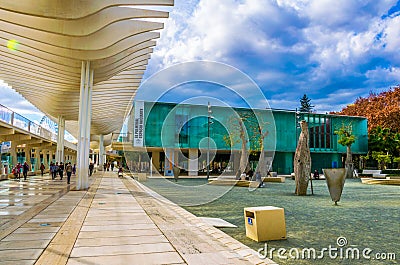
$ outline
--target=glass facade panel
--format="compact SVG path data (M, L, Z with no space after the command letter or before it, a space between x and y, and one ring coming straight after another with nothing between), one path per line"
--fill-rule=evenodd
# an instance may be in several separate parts
M303 119L309 121L310 145L311 151L324 153L329 152L346 153L346 148L337 144L337 136L333 133L343 124L351 124L356 141L352 146L353 152L363 154L367 152L367 119L360 117L352 117L307 113L301 113L298 118L295 111L271 110L255 110L256 114L251 110L247 109L212 106L213 118L210 127L210 136L215 143L217 149L222 151L237 150L241 149L240 141L233 142L232 147L224 140L232 130L232 116L237 115L248 117L244 121L249 139L248 148L253 148L251 141L255 146L259 139L259 131L258 124L265 126L269 133L265 138L264 145L265 151L274 150L278 152L295 152L299 134L298 121ZM206 148L206 139L208 131L208 110L206 105L188 105L182 104L145 102L145 146L150 147L179 148ZM262 120L257 123L257 118Z

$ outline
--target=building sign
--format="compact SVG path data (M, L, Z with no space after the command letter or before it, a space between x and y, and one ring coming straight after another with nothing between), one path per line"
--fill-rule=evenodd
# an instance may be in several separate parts
M133 145L139 147L143 147L144 142L143 137L144 139L144 101L135 101L134 112L134 140Z

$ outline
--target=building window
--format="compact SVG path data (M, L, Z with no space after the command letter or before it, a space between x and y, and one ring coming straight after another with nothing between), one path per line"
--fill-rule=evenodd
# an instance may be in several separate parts
M317 115L309 115L306 119L309 123L309 135L310 139L309 144L310 148L317 149L330 149L332 148L331 139L331 120L330 118Z

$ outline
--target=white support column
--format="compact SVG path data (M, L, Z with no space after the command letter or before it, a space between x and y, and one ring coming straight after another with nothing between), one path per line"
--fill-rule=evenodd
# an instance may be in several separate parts
M104 135L100 135L99 140L99 158L98 156L99 161L99 165L98 170L102 171L103 169L103 165L105 160L104 159Z
M17 159L17 142L14 141L12 142L11 143L10 153L12 166L16 166L18 162ZM9 165L9 172L11 172L12 168L11 169L11 165Z
M57 141L56 158L56 162L63 162L64 164L64 143L65 125L65 119L61 116L59 116L58 119L58 128Z
M29 166L30 169L32 169L31 160L31 155L32 157L31 153L32 147L28 145L25 145L25 150L24 148L25 154L25 160Z
M48 163L50 164L50 163L54 162L53 159L54 148L50 148L52 149L49 149L49 159Z
M134 109L132 108L128 116L127 129L127 142L131 142L132 144L133 140L134 124Z
M198 150L196 149L191 149L193 148L189 149L188 167L188 172L189 176L198 176Z
M46 149L42 149L43 159L43 163L45 167L45 169L48 169L49 167L49 162L47 158L48 150Z
M40 151L42 150L39 150L39 147L35 147L35 167L34 165L35 172L39 170L40 168L41 163L40 158Z
M79 106L79 122L78 143L77 166L77 182L76 186L77 190L83 190L89 187L88 173L89 163L90 141L91 112L92 91L93 81L93 70L90 70L90 61L86 61L82 62L81 75L80 99Z

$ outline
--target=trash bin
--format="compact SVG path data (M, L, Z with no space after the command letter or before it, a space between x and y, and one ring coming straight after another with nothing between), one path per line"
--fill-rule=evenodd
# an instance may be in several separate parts
M271 240L279 240L286 239L286 227L285 222L284 209L282 208L271 206L263 206L259 207L254 207L244 208L244 216L245 220L246 236L258 242L266 241Z

